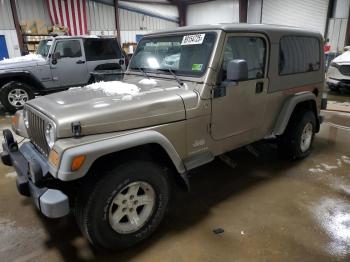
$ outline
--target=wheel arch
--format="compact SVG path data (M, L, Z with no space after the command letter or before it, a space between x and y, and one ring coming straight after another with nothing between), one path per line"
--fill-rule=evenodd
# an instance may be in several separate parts
M319 123L317 104L316 100L317 98L314 92L305 92L304 93L300 93L293 96L288 99L284 104L275 124L273 131L273 135L282 135L287 127L290 120L293 115L304 110L308 110L312 111L315 115L316 119L316 132L318 132L320 127L320 121Z
M188 182L186 178L186 170L181 158L169 140L157 131L149 130L104 140L72 148L63 152L60 168L57 175L60 180L67 181L77 179L85 176L92 169L99 166L107 166L116 164L119 161L127 161L130 157L138 159L150 159L159 163L163 166L177 172L173 172L175 180L179 185L188 187ZM73 157L84 154L87 156L84 165L76 172L71 172L70 167Z
M44 89L44 87L40 81L28 71L22 71L20 72L8 72L0 74L0 88L1 88L6 84L13 81L21 82L26 84L31 88L34 93Z

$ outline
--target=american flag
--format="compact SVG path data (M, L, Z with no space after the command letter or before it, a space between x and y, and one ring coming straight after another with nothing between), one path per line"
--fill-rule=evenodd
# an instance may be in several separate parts
M50 15L51 21L53 25L58 25L68 27L70 35L83 35L87 33L86 5L86 0L46 0Z

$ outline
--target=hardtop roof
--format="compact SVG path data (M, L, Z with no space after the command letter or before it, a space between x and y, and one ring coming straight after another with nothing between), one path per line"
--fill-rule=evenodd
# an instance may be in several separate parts
M285 35L297 34L298 35L308 35L316 37L321 38L323 37L321 33L316 31L302 28L288 26L267 24L258 24L236 23L218 23L220 24L215 24L199 25L179 27L165 30L157 31L144 35L149 36L154 35L180 32L199 31L221 30L227 32L242 32L263 33L268 35L272 34Z

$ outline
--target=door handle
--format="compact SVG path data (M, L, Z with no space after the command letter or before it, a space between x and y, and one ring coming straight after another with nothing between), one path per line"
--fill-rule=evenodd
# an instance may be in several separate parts
M256 85L256 91L255 89L256 93L261 93L263 91L264 87L264 82L257 82Z
M84 64L86 62L83 60L79 60L75 63L80 64Z

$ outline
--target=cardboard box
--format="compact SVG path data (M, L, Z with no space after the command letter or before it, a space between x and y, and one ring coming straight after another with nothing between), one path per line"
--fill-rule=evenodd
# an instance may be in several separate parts
M48 34L48 29L45 22L43 20L37 19L39 20L35 20L36 25L37 29L37 33L40 35L44 35Z
M28 51L35 51L36 49L35 48L35 44L27 44L27 47Z
M29 21L28 24L28 30L30 33L31 34L37 34L37 26L35 21Z

